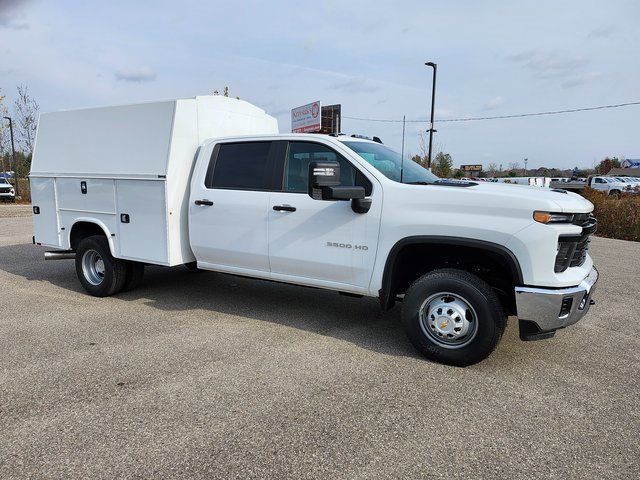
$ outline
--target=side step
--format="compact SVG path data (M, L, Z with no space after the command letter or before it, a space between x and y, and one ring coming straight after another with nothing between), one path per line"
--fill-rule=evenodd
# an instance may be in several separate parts
M76 253L74 250L60 250L58 251L45 251L44 256L45 260L56 260L71 259L75 259Z

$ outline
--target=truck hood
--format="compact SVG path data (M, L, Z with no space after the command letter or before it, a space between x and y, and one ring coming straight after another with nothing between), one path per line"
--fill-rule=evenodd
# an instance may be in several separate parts
M593 211L593 204L579 195L561 190L512 184L480 182L470 184L466 182L446 182L419 187L428 196L424 199L434 205L433 194L442 190L442 196L438 195L438 204L444 209L459 207L463 207L470 211L482 211L488 208L511 212L525 210L531 212L538 210L552 212L587 213Z
M587 213L593 211L593 204L577 194L556 189L501 183L478 182L477 184L469 187L450 187L467 190L471 190L483 196L476 199L480 203L489 203L494 204L498 202L505 206L520 207L534 210L538 210L573 213Z

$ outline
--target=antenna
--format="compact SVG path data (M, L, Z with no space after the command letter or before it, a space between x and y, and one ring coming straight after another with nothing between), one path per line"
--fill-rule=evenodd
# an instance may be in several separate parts
M403 183L403 170L404 156L405 136L405 115L403 115L403 120L402 139L401 160L400 182L401 183Z

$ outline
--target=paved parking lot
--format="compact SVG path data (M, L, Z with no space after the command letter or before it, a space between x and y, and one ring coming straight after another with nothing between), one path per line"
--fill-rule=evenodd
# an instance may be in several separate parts
M156 478L179 477L216 478L627 478L640 477L640 244L595 238L591 250L602 275L596 305L585 320L545 342L519 342L516 322L512 320L497 351L486 362L463 370L427 362L417 355L401 331L398 308L382 314L375 300L347 298L328 292L209 273L192 274L185 269L148 268L144 285L139 290L103 300L83 294L71 261L44 262L41 248L31 245L31 221L28 207L0 206L0 478Z

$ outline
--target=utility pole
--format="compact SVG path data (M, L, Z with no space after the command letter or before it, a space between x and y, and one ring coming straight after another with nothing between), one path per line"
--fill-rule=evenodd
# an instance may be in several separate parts
M403 169L404 157L405 137L405 129L406 117L407 116L403 115L403 120L402 139L401 160L400 181L401 184L403 181Z
M528 158L524 158L524 175L526 178L527 174L527 168Z
M13 129L12 126L12 121L11 117L6 116L2 118L9 120L10 135L12 151L12 156L14 173L15 185L15 189L16 197L19 197L19 185L17 167L16 160Z
M431 170L432 155L433 133L437 131L434 128L434 106L435 98L436 82L437 64L433 62L426 62L425 65L433 68L432 87L431 105L430 118L430 123L428 131L429 133L428 161L427 166L428 169Z

